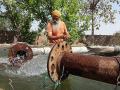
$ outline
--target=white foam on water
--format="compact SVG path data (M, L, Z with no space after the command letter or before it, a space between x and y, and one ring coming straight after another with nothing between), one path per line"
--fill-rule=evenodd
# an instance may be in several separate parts
M47 72L47 61L48 55L43 54L45 55L40 54L36 56L31 60L27 62L22 66L20 68L18 71L18 72L27 76L31 76L43 74L43 73Z
M19 76L19 75L22 76L33 76L42 74L46 72L47 72L47 65L48 53L50 52L51 48L49 47L45 47L43 48L32 48L33 51L35 56L34 56L32 60L30 60L25 63L19 68L11 67L7 66L5 67L6 69L2 72L6 72L4 73L12 76L16 75ZM85 52L87 51L86 47L74 47L72 48L73 52L82 52L86 51ZM0 58L0 63L6 63L8 66L10 63L8 59L8 58L3 57L5 58Z
M49 53L51 49L50 47L47 47L43 48L32 48L33 51L35 56L34 56L32 60L30 60L25 63L19 68L12 67L6 66L6 69L2 72L5 73L6 75L13 76L35 76L40 75L47 72L47 65L48 53ZM86 47L72 47L73 52L86 52L88 51ZM0 58L0 63L6 63L7 65L10 64L8 60L8 58Z
M47 64L48 54L41 54L34 56L32 60L30 60L23 64L20 68L12 67L9 66L10 62L9 64L8 58L0 58L0 63L5 64L3 69L0 70L1 74L11 76L33 76L40 75L46 72L47 72Z
M0 57L0 63L5 64L10 64L10 63L7 57Z

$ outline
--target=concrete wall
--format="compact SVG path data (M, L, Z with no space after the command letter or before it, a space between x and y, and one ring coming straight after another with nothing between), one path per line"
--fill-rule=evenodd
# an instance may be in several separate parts
M112 46L116 45L120 45L120 35L116 36L118 35L112 35L114 36L110 35L95 35L94 38L94 44L97 45L102 45L107 46L108 45ZM86 41L89 45L92 44L92 39L91 35L87 35L86 37Z
M13 43L14 42L16 38L14 37L18 35L17 32L13 31L6 31L0 30L0 44L5 43Z
M94 38L94 44L97 45L105 45L103 46L109 45L113 46L116 45L120 45L120 35L113 35L115 36L109 35L96 35L94 36L95 40ZM0 44L7 43L12 43L16 41L16 38L14 37L18 36L18 33L15 31L6 31L0 30ZM44 44L48 42L45 34L44 33L42 34L41 35L36 37L35 44L38 45ZM86 37L86 41L90 46L92 43L92 39L91 35L87 35L84 37ZM19 41L23 42L22 41L19 36L18 41Z

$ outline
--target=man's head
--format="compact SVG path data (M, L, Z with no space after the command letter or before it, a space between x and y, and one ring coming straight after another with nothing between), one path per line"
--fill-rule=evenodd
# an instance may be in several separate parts
M56 10L55 9L52 13L52 18L54 22L55 20L55 22L59 21L61 15L60 11Z

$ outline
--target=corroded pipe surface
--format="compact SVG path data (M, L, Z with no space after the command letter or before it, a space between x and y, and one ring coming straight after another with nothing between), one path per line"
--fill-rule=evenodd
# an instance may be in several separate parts
M66 44L65 43L63 44L58 44L53 47L49 55L48 62L47 67L48 65L48 73L51 79L55 82L59 80L63 80L67 78L69 74L71 74L84 77L91 79L92 79L109 83L114 84L118 83L117 82L117 78L119 74L119 65L118 61L120 61L120 58L118 57L105 57L101 56L87 55L83 55L76 53L72 53L69 45L68 44L66 48ZM68 48L67 49L67 50L64 49ZM57 47L58 46L60 47Z
M106 56L110 56L108 57L120 55L120 47L118 46L113 46L115 47L111 46L113 47L109 46L87 46L87 48L89 51L88 52L95 55Z
M33 52L30 46L27 46L29 45L23 42L18 42L18 43L5 46L0 47L0 55L1 53L0 57L3 57L8 58L9 61L12 66L16 66L19 67L28 60L31 60L33 57Z
M119 73L119 65L115 57L104 57L96 56L88 55L84 55L69 53L64 53L63 57L61 59L61 69L64 65L65 70L67 71L71 74L80 76L88 78L93 79L100 81L107 82L107 83L116 84L117 82L117 77Z
M33 52L31 48L31 47L24 43L18 43L14 45L9 48L8 58L9 58L10 63L14 66L18 66L19 67L28 60L31 60L33 57Z

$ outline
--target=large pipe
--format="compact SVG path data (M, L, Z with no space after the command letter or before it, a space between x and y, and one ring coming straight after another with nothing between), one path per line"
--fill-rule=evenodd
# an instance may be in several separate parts
M14 66L20 67L22 64L28 60L31 60L33 57L33 52L31 48L28 44L22 42L18 42L18 43L5 46L0 47L0 51L1 55L0 57L7 57L11 65Z
M40 53L43 52L46 54L49 54L51 50L52 47L46 47L48 46L42 47L36 47L32 46L33 54L35 55ZM84 53L88 52L89 50L86 48L88 47L82 46L77 47L79 46L73 46L72 49L73 52Z
M108 83L115 84L117 83L117 79L119 75L120 71L119 72L120 66L119 61L120 63L120 57L105 57L101 56L87 55L83 55L76 53L72 53L71 48L67 43L59 43L61 44L56 44L52 49L49 55L48 60L47 69L48 67L48 73L51 79L55 82L61 80L63 80L67 78L69 74L75 75L92 79L105 82Z
M113 46L115 47L111 46L87 46L87 48L89 51L91 53L95 55L106 56L115 56L120 54L120 47L118 46Z

